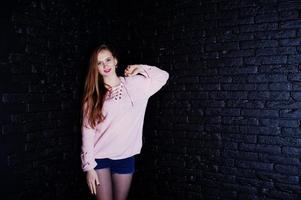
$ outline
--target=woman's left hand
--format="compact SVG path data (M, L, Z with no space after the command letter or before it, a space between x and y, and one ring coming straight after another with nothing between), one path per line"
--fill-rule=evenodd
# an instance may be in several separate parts
M133 76L137 74L143 70L141 65L139 64L136 64L132 65L128 65L124 72L124 75L127 76Z

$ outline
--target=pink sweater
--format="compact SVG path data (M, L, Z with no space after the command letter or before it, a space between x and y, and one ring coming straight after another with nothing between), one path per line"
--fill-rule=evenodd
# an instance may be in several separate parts
M149 97L161 89L162 86L165 85L169 77L169 73L154 66L142 65L143 69L142 75L135 75L131 77L119 77L121 81L119 85L112 88L111 92L107 92L102 112L105 118L103 122L99 123L94 129L87 125L87 119L83 118L82 131L81 162L82 171L87 171L93 169L97 164L95 161L96 158L103 158L120 159L135 155L140 153L142 146L142 134L145 111Z

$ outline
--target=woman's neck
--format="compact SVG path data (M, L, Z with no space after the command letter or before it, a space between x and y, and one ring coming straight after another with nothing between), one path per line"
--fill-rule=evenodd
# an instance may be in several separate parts
M121 81L117 75L113 75L111 76L102 78L104 79L105 87L109 88L112 87L119 85L121 82Z

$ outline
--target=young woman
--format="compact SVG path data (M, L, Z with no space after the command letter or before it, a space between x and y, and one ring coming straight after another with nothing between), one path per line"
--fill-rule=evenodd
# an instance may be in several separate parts
M107 200L111 199L120 200L125 200L128 194L135 169L135 155L140 153L142 146L142 133L145 111L149 97L158 91L167 81L169 77L169 73L154 66L140 64L128 65L124 72L124 76L117 76L116 71L118 61L114 52L107 45L103 44L94 50L90 58L90 65L86 79L83 99L82 104L82 129L81 166L83 171L86 172L86 178L89 189L92 194L96 195L96 199Z

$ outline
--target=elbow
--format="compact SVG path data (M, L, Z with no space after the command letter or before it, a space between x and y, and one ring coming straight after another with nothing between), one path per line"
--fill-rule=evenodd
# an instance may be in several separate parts
M169 73L166 71L164 71L163 73L163 77L165 84L169 78Z

